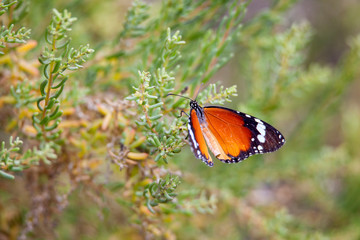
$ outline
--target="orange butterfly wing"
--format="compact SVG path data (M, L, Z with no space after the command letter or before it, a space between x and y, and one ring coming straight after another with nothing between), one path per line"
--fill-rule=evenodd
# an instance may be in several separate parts
M281 133L269 124L254 117L228 108L211 106L213 107L203 107L208 130L210 131L217 141L221 148L221 150L217 149L216 143L212 148L208 142L210 149L214 152L214 146L216 153L223 152L216 156L218 159L227 163L231 163L238 162L254 154L259 154L274 151L278 149L284 144L285 140Z
M229 157L225 158L222 156L218 156L223 160L228 160L235 157L239 156L241 152L246 152L250 147L251 131L244 126L244 122L242 118L234 112L222 108L214 107L205 107L204 110L209 129L216 137L221 147L225 153Z
M196 112L193 108L190 112L190 114L188 126L190 139L191 149L195 156L200 159L208 165L211 166L213 165L213 162L209 154L208 148L205 142L205 141L200 125L198 118L196 115Z

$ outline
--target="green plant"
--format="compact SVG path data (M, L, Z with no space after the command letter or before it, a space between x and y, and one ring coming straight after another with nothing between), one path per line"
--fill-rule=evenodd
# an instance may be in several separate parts
M56 129L60 122L60 118L63 113L60 109L60 102L58 99L63 90L68 77L63 73L67 70L77 70L83 66L79 65L87 60L84 60L94 51L87 46L80 46L79 51L69 47L70 40L67 34L71 29L71 25L77 19L72 17L70 13L65 10L61 15L55 8L53 11L53 18L45 34L46 41L49 45L49 48L46 47L39 60L43 66L43 72L45 79L40 85L40 91L42 96L37 100L37 104L40 114L33 114L33 125L38 132L37 136L42 137L45 141L54 140L59 137L60 131Z
M1 167L3 168L7 168L12 171L19 171L24 170L19 166L21 162L17 160L13 158L12 159L10 155L12 152L16 152L20 150L20 146L21 146L23 142L18 138L16 138L14 142L12 138L12 136L9 141L10 148L5 148L5 142L3 141L1 145L0 157L1 161ZM2 170L0 170L0 175L3 177L12 179L15 177L7 173Z
M28 149L25 153L19 154L20 148L23 143L17 136L14 142L12 137L10 137L9 142L9 148L5 148L5 143L3 140L1 147L0 155L1 165L0 175L5 178L10 179L14 179L14 176L2 170L15 172L19 172L33 165L38 165L40 160L48 164L52 163L48 159L56 159L57 156L49 143L41 147L41 150L35 148L33 149Z
M19 28L18 30L14 30L14 24L10 23L9 24L8 26L2 25L0 31L0 48L6 48L6 44L17 44L26 43L26 40L30 38L30 36L31 30L24 27ZM0 3L0 16L7 12L10 8L15 6L16 7L20 5L17 1L5 1ZM0 51L0 55L4 54L4 52Z
M146 203L149 210L153 213L155 213L154 209L152 207L157 205L161 203L165 203L170 202L176 197L176 193L174 193L174 191L179 183L180 183L179 177L178 176L172 177L171 175L167 175L167 176L164 180L160 178L159 182L154 182L149 184L145 186L145 189L143 193L146 199Z

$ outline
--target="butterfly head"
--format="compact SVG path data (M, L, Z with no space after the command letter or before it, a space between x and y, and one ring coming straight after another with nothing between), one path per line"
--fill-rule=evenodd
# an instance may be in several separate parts
M200 107L196 100L191 100L190 103L190 107L191 109L195 109L195 110L199 108Z

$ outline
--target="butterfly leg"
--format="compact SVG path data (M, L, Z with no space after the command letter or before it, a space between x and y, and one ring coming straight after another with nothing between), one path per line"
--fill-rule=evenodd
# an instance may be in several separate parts
M185 114L188 118L189 116L186 112L182 110L180 114L179 118L182 117L183 114Z

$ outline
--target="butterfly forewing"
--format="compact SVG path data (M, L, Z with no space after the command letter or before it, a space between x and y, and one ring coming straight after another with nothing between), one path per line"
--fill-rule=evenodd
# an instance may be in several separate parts
M208 127L215 136L224 152L226 153L227 157L221 157L218 159L225 160L230 160L235 157L240 155L241 152L245 152L251 146L248 140L251 136L251 131L243 125L245 124L240 117L235 113L231 111L224 109L216 107L205 107L204 110Z
M240 112L239 114L243 116L245 122L245 126L252 131L252 136L251 140L252 144L252 149L254 153L263 153L272 152L277 150L285 143L285 139L283 135L279 131L269 124L259 119L249 115Z
M269 124L252 116L231 109L220 107L210 106L212 107L204 107L205 118L209 129L214 135L218 141L224 152L229 157L217 156L223 162L230 163L238 162L254 154L260 154L274 151L280 148L285 142L283 135L277 130Z
M188 125L189 139L190 144L192 152L193 152L196 157L196 158L200 159L208 165L212 167L213 163L209 154L208 149L206 145L204 137L202 133L198 118L197 119L196 113L194 109L191 109L190 114Z

